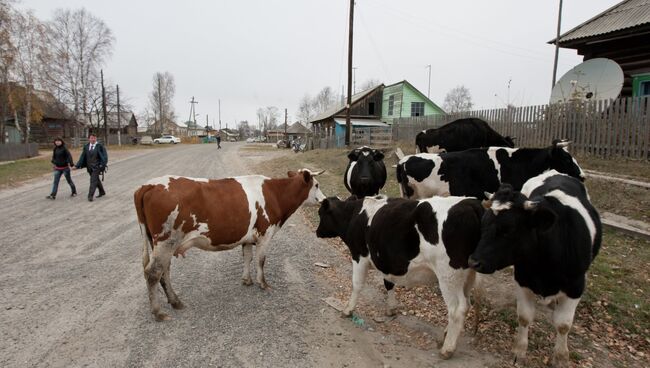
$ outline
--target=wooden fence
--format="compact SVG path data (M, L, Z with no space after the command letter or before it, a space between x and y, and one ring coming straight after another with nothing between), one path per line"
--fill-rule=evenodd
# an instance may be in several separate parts
M553 139L564 138L572 141L570 150L575 154L593 155L603 158L619 157L641 159L650 159L650 97L644 97L590 102L532 106L487 110L480 110L454 114L396 119L392 126L393 141L414 141L416 134L426 129L440 127L458 118L475 117L485 120L494 129L503 135L513 136L517 147L540 147L549 146Z
M5 143L0 145L0 161L8 161L25 158L38 156L38 143Z

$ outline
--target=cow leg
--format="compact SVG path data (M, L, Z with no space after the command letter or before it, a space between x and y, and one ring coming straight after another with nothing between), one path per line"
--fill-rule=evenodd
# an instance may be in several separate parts
M181 301L173 289L171 282L170 269L171 257L169 263L165 266L166 271L164 271L160 280L160 284L165 292L168 302L174 309L180 310L185 308L185 305Z
M270 287L266 281L264 273L264 268L266 256L266 248L271 239L273 234L269 234L267 231L267 235L262 239L260 239L256 245L256 249L255 249L257 265L256 272L256 279L260 288L263 289L269 289Z
M465 317L469 308L468 299L465 294L465 286L470 273L470 270L455 271L447 266L446 275L437 275L441 291L447 307L448 319L448 324L445 330L445 334L443 344L439 354L444 359L449 359L454 353L457 345L457 341L463 328Z
M249 286L253 284L250 271L250 266L253 256L253 244L242 244L243 259L244 265L243 267L242 282L243 285Z
M356 306L359 294L363 287L364 286L369 266L369 256L367 257L361 257L357 263L353 259L352 266L353 270L352 281L352 291L351 296L345 308L342 312L344 316L350 316L355 307Z
M157 321L162 321L171 319L168 315L160 310L161 308L160 302L158 296L157 286L160 281L163 274L164 273L169 271L169 266L172 254L171 247L167 244L163 242L156 245L151 255L149 263L144 271L147 284L150 303L150 309Z
M570 367L567 341L568 333L572 326L575 312L580 299L572 299L563 294L558 298L558 302L553 312L552 319L557 332L553 360L553 366L558 367Z
M526 364L526 357L528 342L528 333L529 325L533 322L535 314L536 302L534 293L529 289L517 286L516 293L517 305L518 325L514 345L513 352L515 355L515 362L525 366Z
M384 280L384 284L387 291L387 305L386 316L394 316L396 313L398 306L399 306L396 297L394 288L395 284L385 279Z

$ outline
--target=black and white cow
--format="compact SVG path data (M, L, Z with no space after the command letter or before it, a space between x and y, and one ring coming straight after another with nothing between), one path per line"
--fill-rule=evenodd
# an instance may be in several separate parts
M349 162L344 175L344 184L350 193L359 197L370 196L379 194L379 190L385 185L387 174L385 166L383 161L384 155L381 151L365 146L353 150L348 154Z
M496 146L514 148L514 143L511 137L508 136L504 137L489 126L484 120L476 118L465 118L456 120L439 128L424 130L416 135L416 145L419 152L424 153L453 152L476 148Z
M469 259L469 265L480 273L491 273L514 264L514 278L516 282L517 309L519 324L514 346L514 352L518 361L525 360L528 340L528 328L534 317L536 297L542 297L546 303L555 303L552 320L557 332L554 354L555 366L569 366L569 354L567 344L567 336L572 324L576 308L585 289L586 272L599 250L601 244L602 230L599 215L590 202L585 186L578 180L553 170L526 181L520 193L506 183L485 203L491 210L485 212L482 219L482 235L478 247Z
M319 211L320 221L316 234L322 238L339 237L348 245L353 261L352 294L342 314L349 316L356 306L359 293L364 285L368 269L372 266L383 274L385 287L388 291L388 314L393 314L397 305L393 289L394 285L433 285L437 277L442 294L447 306L448 320L444 342L440 354L445 360L453 354L469 305L468 297L475 280L476 273L468 267L468 258L478 243L480 236L480 222L484 209L479 200L465 197L436 197L420 201L399 198L389 199L383 196L358 198L353 196L344 201L331 197L322 202Z
M584 173L567 149L569 142L556 140L549 148L514 148L494 147L473 149L460 152L452 152L436 154L424 153L402 157L397 166L397 178L402 196L408 198L426 198L436 195L470 196L484 199L484 192L495 192L501 183L510 183L517 191L529 179L551 169L584 180Z

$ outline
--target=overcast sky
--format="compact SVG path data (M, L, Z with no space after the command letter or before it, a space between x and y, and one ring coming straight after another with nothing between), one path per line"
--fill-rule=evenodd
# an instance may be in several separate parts
M217 119L220 98L222 125L232 127L236 121L245 120L256 123L256 108L268 106L288 109L290 120L294 116L301 98L307 93L313 96L326 85L340 92L346 81L348 0L145 1L141 0L23 0L19 7L34 9L38 17L44 20L50 19L55 8L84 8L107 23L116 39L113 55L104 68L108 80L117 84L139 113L146 106L154 72L167 71L174 75L176 84L175 108L180 121L188 120L191 96L197 99L198 122ZM432 64L431 99L442 107L446 93L458 84L470 89L476 108L504 106L508 100L516 105L543 104L550 97L554 47L545 43L555 37L558 1L508 0L479 1L383 0L357 0L355 10L354 61L357 87L369 79L377 79L388 85L406 79L426 94L428 82L427 64ZM619 2L615 0L564 0L562 31L566 31ZM572 50L560 51L558 77L583 60Z

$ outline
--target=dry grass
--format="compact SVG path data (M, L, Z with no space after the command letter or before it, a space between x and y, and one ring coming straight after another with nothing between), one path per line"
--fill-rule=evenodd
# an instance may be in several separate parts
M576 320L570 336L571 359L577 367L645 367L650 365L650 241L637 239L606 228L602 248L589 273L588 287L576 314ZM493 291L489 288L481 308L481 322L474 348L491 352L502 358L501 364L506 365L512 362L511 350L517 319L512 295ZM257 169L269 176L279 176L289 170L301 167L328 170L319 179L323 192L328 196L348 197L342 178L347 164L347 150L343 149L309 151L303 154L287 154L260 164ZM649 204L646 192L638 192L633 188L618 188L621 184L588 179L587 184L593 201L597 206L634 218L647 220ZM436 289L422 287L409 290L399 289L398 297L405 313L437 326L446 325L446 308ZM543 367L547 365L552 354L555 334L547 312L542 312L531 328L529 343L529 367ZM436 345L436 337L423 335L393 321L378 326L380 331L400 336L423 348L430 349ZM340 285L335 296L345 301L349 295L350 275L333 268L324 272L324 276L332 280L332 285ZM385 159L389 177L382 193L392 196L399 194L392 165L397 161L394 155ZM492 283L500 285L500 290L512 288L511 270L505 270L493 278ZM361 302L358 308L360 314L366 316L380 316L383 305L373 305ZM349 258L348 250L337 238L328 242L345 258ZM309 208L306 213L314 228L318 223L317 210ZM474 308L468 317L465 330L470 331ZM404 152L408 154L408 146L402 145ZM381 293L381 287L376 285L377 291Z
M612 174L642 181L650 182L650 161L646 160L636 160L617 158L607 160L593 157L594 156L575 156L583 169L598 171Z

